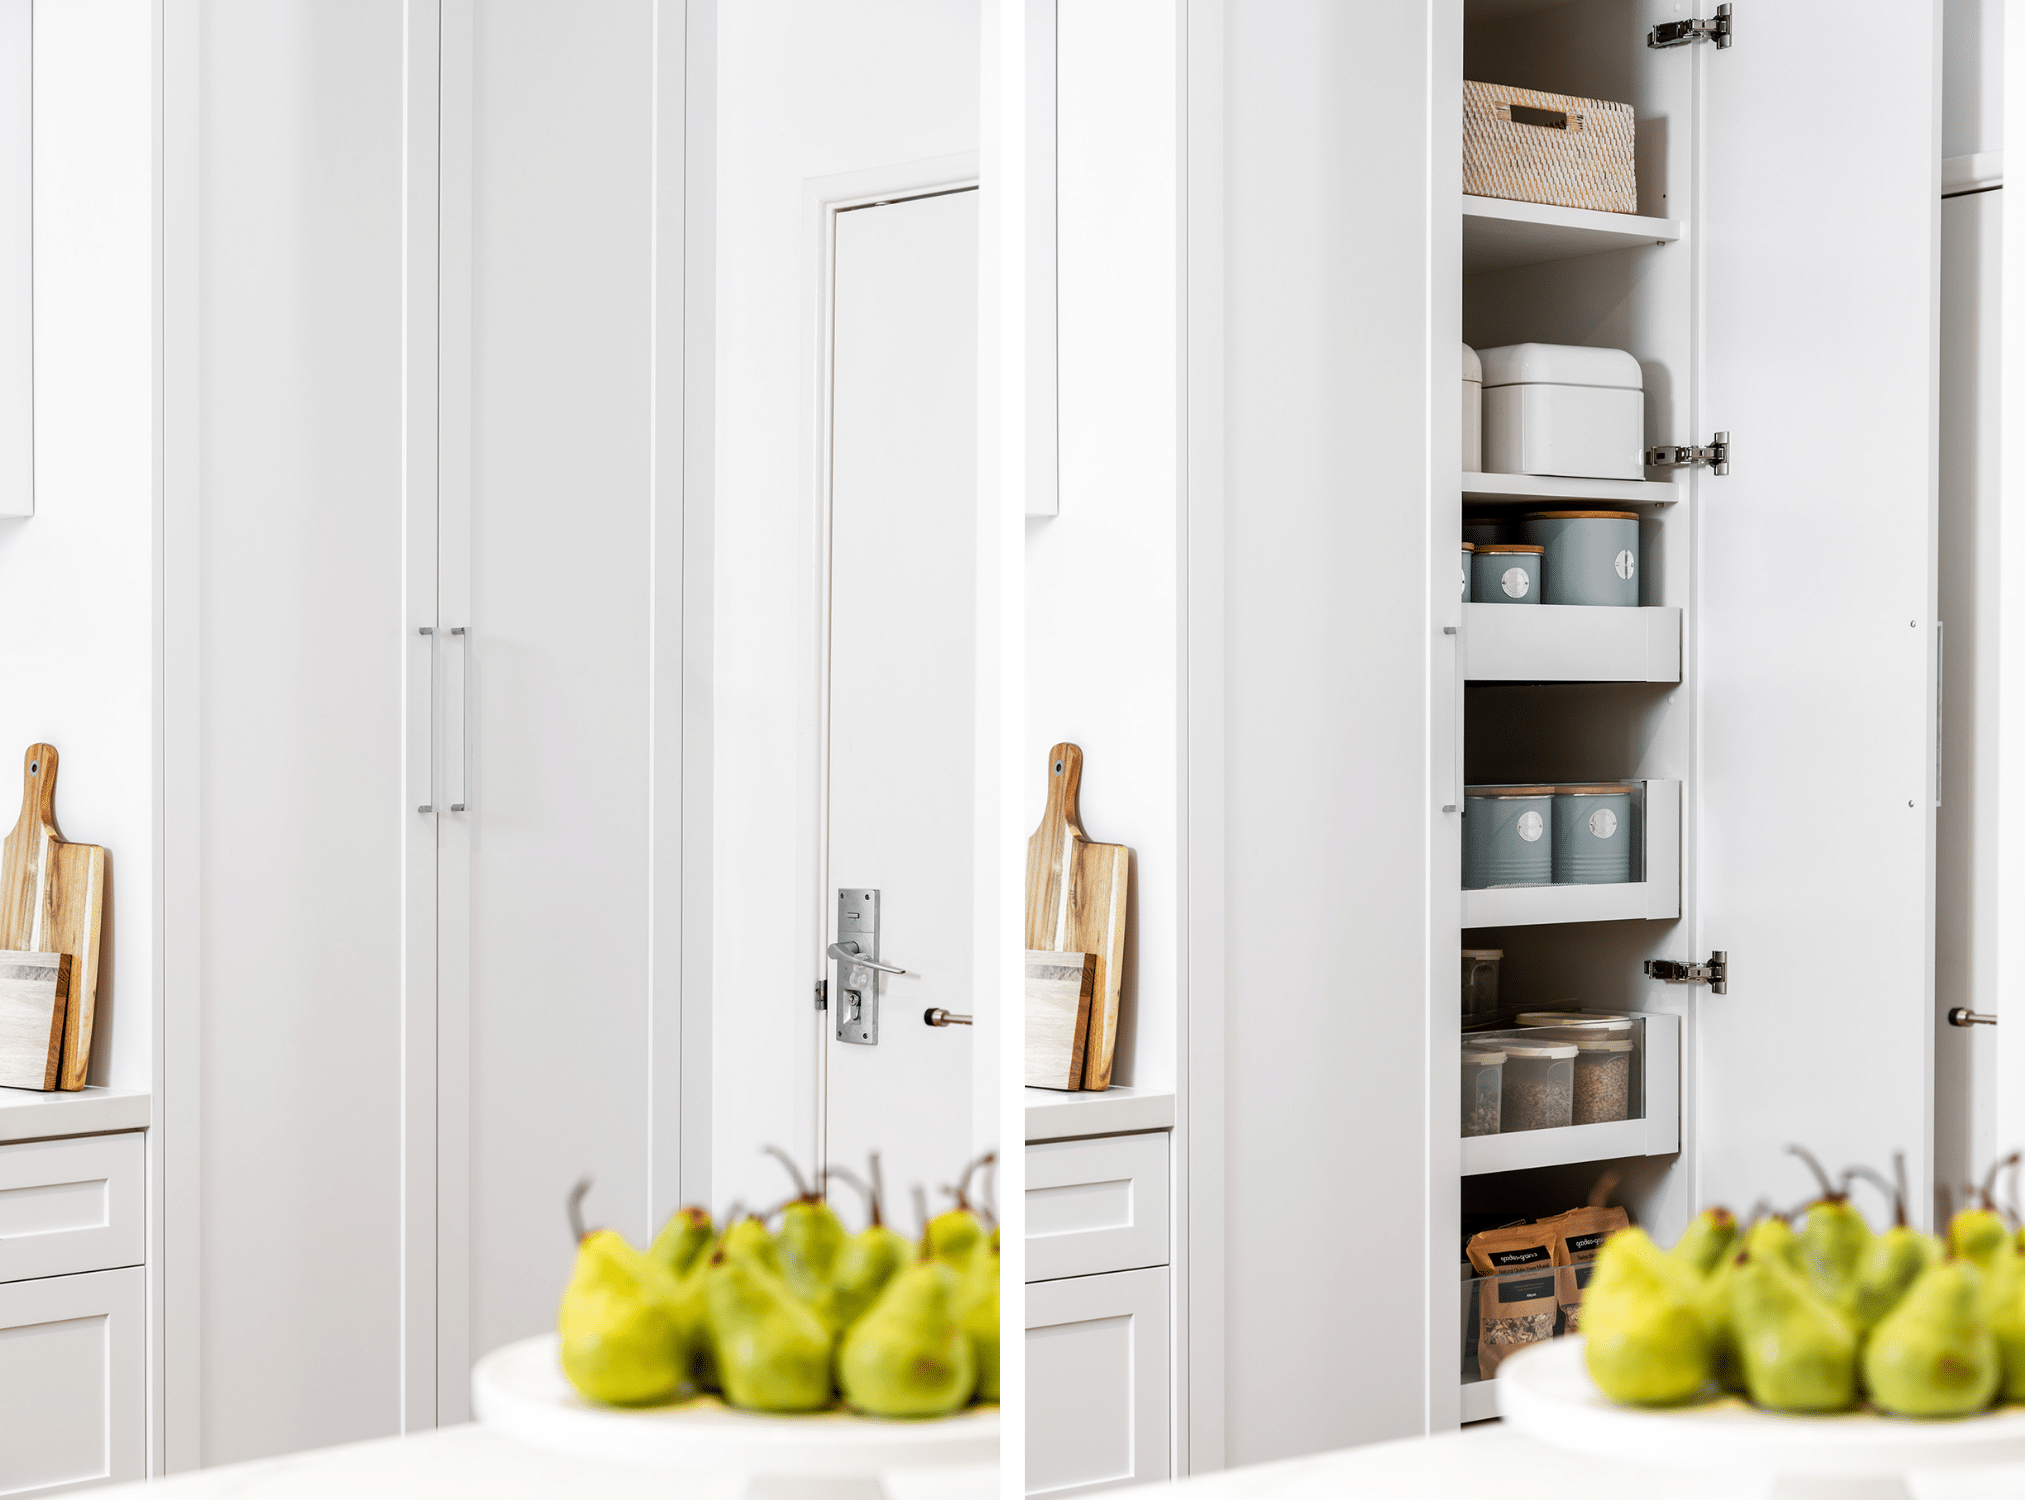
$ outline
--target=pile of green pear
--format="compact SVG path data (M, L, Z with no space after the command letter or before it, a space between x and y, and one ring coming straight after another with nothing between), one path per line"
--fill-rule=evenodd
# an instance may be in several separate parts
M1821 1194L1792 1215L1767 1212L1743 1229L1724 1207L1705 1209L1668 1252L1637 1228L1618 1231L1605 1242L1584 1298L1582 1323L1588 1372L1605 1395L1633 1405L1674 1405L1697 1399L1712 1385L1747 1395L1756 1406L1781 1413L1838 1413L1866 1401L1884 1413L1907 1418L1956 1418L1980 1412L1998 1400L2025 1401L2025 1241L1990 1204L1998 1163L1982 1186L1980 1204L1953 1215L1945 1242L1907 1226L1901 1158L1895 1187L1864 1168L1851 1168L1834 1189L1811 1155L1793 1147L1820 1179ZM1849 1200L1847 1187L1857 1176L1873 1182L1896 1200L1895 1223L1877 1234Z
M611 1229L584 1233L578 1213L586 1181L571 1196L571 1218L580 1248L558 1315L562 1369L576 1390L588 1400L616 1406L659 1405L714 1391L735 1407L771 1413L816 1412L842 1400L858 1412L885 1418L928 1418L999 1398L999 1233L973 1211L966 1196L971 1173L992 1157L973 1162L951 1192L957 1206L931 1219L916 1189L924 1229L917 1244L884 1224L874 1156L866 1228L850 1235L821 1192L809 1190L790 1158L770 1147L795 1177L796 1196L779 1207L779 1229L769 1230L766 1215L728 1214L721 1230L702 1207L677 1210L645 1253Z

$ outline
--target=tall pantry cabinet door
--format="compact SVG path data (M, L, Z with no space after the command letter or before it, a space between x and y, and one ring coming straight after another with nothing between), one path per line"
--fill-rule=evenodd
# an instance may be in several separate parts
M1762 1193L1791 1203L1809 1181L1778 1154L1789 1141L1808 1144L1833 1168L1859 1161L1888 1170L1893 1151L1905 1151L1916 1217L1930 1200L1935 753L1937 108L1939 6L1896 7L1891 27L1823 26L1812 7L1755 6L1726 51L1699 44L1681 63L1701 70L1704 145L1696 211L1701 271L1702 374L1695 431L1657 439L1678 443L1731 433L1731 473L1698 475L1692 504L1697 541L1694 643L1700 730L1693 956L1728 951L1728 995L1700 998L1698 1124L1703 1198L1745 1208ZM1857 107L1850 80L1887 106Z

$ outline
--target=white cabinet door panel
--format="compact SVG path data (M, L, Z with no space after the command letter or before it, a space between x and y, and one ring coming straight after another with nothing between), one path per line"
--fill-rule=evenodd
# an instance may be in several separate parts
M1170 1474L1169 1391L1169 1271L1158 1268L1032 1284L1026 1288L1027 1427L1027 1493L1034 1495L1065 1496L1166 1479Z
M137 1131L105 1135L0 1145L0 1282L92 1271L139 1264L144 1258L145 1134Z
M1834 1167L1859 1160L1887 1170L1894 1150L1906 1151L1915 1213L1930 1200L1936 589L1935 285L1939 181L1934 134L1938 6L1910 5L1889 28L1822 28L1807 7L1757 7L1732 49L1694 48L1704 93L1704 147L1698 188L1702 375L1693 431L1661 440L1706 442L1716 430L1732 434L1731 473L1695 477L1699 777L1693 854L1698 870L1693 956L1728 950L1729 994L1699 1000L1701 1197L1746 1207L1763 1193L1788 1202L1808 1181L1779 1151L1800 1140ZM1811 153L1801 179L1768 143L1807 139L1833 119L1833 148ZM1851 77L1891 109L1851 108ZM1859 228L1836 210L1861 203Z
M1168 1262L1168 1137L1166 1131L1035 1144L1026 1147L1025 1230L1028 1282L1156 1266Z
M100 1483L143 1478L144 1418L145 1271L132 1268L0 1285L0 1496L43 1496Z

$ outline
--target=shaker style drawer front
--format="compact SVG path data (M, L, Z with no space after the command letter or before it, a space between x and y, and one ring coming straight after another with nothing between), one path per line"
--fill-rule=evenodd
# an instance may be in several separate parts
M1029 1496L1063 1497L1165 1480L1170 1476L1169 1272L1165 1267L1050 1282L1029 1288L1025 1301L1025 1343L1027 1363L1026 1477Z
M62 1276L0 1285L0 1495L16 1497L45 1495L144 1477L145 1268L134 1267L74 1276Z
M1162 1265L1168 1262L1168 1133L1144 1133L1032 1144L1026 1147L1027 1186L1025 1191L1027 1279L1032 1282Z
M137 1265L144 1261L144 1132L135 1132L0 1145L0 1283Z

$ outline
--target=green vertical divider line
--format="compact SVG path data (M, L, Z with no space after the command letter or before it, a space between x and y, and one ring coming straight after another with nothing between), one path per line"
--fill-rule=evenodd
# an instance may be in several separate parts
M1024 0L1000 0L998 40L998 380L998 511L1000 515L1000 750L998 754L998 797L1000 801L1000 899L1004 913L998 1010L1000 1211L1003 1250L1000 1262L1000 1438L998 1442L998 1495L1018 1496L1027 1490L1027 1101L1027 843L1020 773L1027 739L1027 7Z

